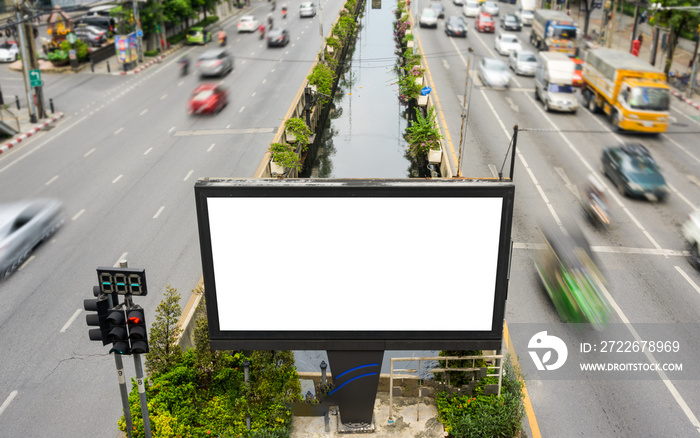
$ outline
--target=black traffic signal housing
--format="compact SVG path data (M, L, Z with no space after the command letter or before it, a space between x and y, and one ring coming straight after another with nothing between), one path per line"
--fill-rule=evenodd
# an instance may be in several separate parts
M144 315L144 310L138 306L126 310L129 335L129 339L131 347L131 353L136 354L141 354L148 353L149 351L147 335L147 328Z
M127 324L124 310L120 307L110 309L108 313L107 320L109 324L108 339L113 345L109 352L112 353L124 354L126 355L131 354L129 341Z
M95 341L102 341L103 345L107 345L110 343L109 336L109 323L107 319L110 307L106 296L94 299L84 299L84 309L87 311L96 311L96 313L86 314L86 320L88 327L100 327L93 329L89 329L89 339Z

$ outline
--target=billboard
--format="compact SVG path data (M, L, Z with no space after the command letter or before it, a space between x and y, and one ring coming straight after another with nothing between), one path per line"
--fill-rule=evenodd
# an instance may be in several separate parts
M373 350L434 349L500 349L510 260L514 186L511 182L478 182L461 180L303 179L207 179L196 182L195 194L211 347L217 349Z

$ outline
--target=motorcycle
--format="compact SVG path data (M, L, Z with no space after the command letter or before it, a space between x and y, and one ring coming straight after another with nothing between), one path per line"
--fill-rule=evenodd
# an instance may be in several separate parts
M265 35L265 30L266 30L265 26L261 24L258 28L259 34L260 35L259 37L261 40L264 39Z
M582 205L583 209L591 223L596 226L600 226L604 228L608 228L612 221L612 216L604 191L593 177L589 177L589 183L583 192L582 201Z
M283 19L286 18L287 10L286 6L283 6L281 10L282 14L282 17Z
M181 69L181 76L185 76L188 75L189 65L189 60L186 58L185 58L180 61Z
M222 47L226 46L227 38L227 37L224 33L223 35L219 35L219 43L221 47Z

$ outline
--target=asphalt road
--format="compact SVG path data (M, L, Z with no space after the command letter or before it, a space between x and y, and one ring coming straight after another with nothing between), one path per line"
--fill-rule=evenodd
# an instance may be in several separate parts
M696 373L698 326L677 323L697 323L700 312L700 276L684 255L685 246L679 227L700 202L697 180L699 114L689 106L674 99L671 112L672 124L668 132L657 137L615 134L606 120L581 107L576 115L545 112L534 98L534 78L516 76L509 90L493 90L482 86L474 71L480 57L503 58L494 50L494 34L479 34L473 27L474 19L468 18L468 39L447 38L442 22L437 29L417 29L417 34L437 91L455 159L458 154L467 66L469 62L473 81L467 90L468 112L464 131L463 175L469 177L494 177L502 166L507 177L511 169L508 148L514 125L519 127L514 177L517 186L513 233L514 247L506 318L522 365L534 370L527 353L529 337L517 330L529 324L553 331L569 345L577 347L581 333L561 322L538 280L529 252L538 241L538 226L570 221L578 223L595 250L608 283L607 288L615 308L612 323L630 323L625 331L630 337L633 330L650 337L663 333L662 324L674 325L673 339L691 350L683 366ZM541 436L697 436L700 401L698 380L663 381L657 373L646 378L609 381L599 377L574 377L568 380L526 380ZM667 201L657 204L621 197L599 170L602 147L627 142L644 143L659 163L672 191ZM576 193L591 172L607 186L616 224L606 232L596 230L584 219ZM524 47L533 49L529 43L530 27L516 33ZM448 15L460 15L460 7L444 2ZM419 1L412 5L414 16L429 2ZM514 11L514 6L499 3L502 11ZM451 227L459 228L458 218L452 218ZM467 47L475 50L470 62ZM658 323L657 327L645 325L641 323Z
M234 21L227 23L229 49L235 55L235 70L222 80L230 91L230 104L215 117L189 117L186 112L186 101L200 80L195 73L181 78L177 62L182 53L195 60L205 47L190 47L137 75L119 76L90 74L44 75L46 94L66 116L54 130L41 134L0 158L0 179L7 189L0 192L0 201L53 196L63 200L68 218L64 227L13 275L1 283L0 342L5 359L0 367L0 436L117 436L116 423L121 411L114 361L100 343L88 341L82 299L91 298L97 266L112 266L125 257L131 266L146 269L150 294L133 300L145 308L147 321L152 322L166 283L180 290L182 308L202 275L192 186L198 177L252 177L310 68L320 46L318 18L302 19L292 13L284 21L278 16L276 26L284 25L291 33L291 42L285 48L268 48L257 34L236 34ZM342 3L338 0L323 5L324 30L329 31ZM20 74L2 68L0 79L11 90ZM269 11L268 3L258 3L250 11L262 20ZM127 379L135 375L131 359L124 358Z

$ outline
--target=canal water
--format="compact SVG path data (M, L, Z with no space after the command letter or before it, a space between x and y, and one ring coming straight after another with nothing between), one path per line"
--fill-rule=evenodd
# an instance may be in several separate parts
M355 46L349 50L346 59L346 67L341 75L325 128L317 142L317 155L306 177L319 178L405 178L411 176L411 161L407 154L407 143L403 137L408 123L404 116L407 107L398 100L398 80L396 47L393 32L394 11L396 7L396 0L367 1L358 23L360 27Z

